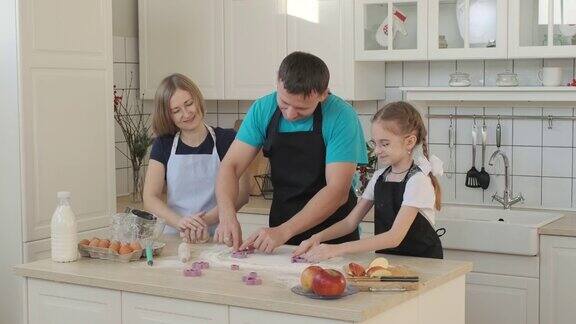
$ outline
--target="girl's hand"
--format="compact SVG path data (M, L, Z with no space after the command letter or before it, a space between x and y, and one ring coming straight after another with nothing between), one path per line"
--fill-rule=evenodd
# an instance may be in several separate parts
M319 245L321 242L314 235L309 238L309 239L302 241L300 245L293 251L292 255L295 256L299 256L307 252L311 249Z
M339 256L342 254L340 250L341 245L337 244L319 244L311 249L306 253L303 256L307 261L312 262L318 262L335 257Z

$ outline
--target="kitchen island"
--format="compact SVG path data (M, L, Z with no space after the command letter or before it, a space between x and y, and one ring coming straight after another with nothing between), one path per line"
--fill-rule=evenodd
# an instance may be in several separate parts
M180 268L163 266L163 264L176 264L176 238L168 237L166 248L153 267L146 266L145 261L126 263L84 258L72 263L56 263L46 259L13 267L16 274L26 278L29 323L227 323L411 323L464 323L465 313L465 276L472 268L471 263L465 262L385 255L391 263L405 265L418 272L421 280L420 290L404 292L362 292L336 300L314 300L292 293L289 288L278 284L274 279L275 273L259 272L264 282L261 286L246 286L239 278L249 270L233 271L223 268L210 268L200 277L184 277ZM372 253L348 256L350 260L367 264L377 256ZM210 245L195 245L193 254L197 254Z

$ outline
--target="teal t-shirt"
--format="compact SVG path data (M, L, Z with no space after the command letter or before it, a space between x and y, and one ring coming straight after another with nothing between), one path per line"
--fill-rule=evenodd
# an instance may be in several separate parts
M322 104L322 133L326 148L326 164L337 162L347 162L361 164L367 164L367 153L364 135L358 116L352 106L337 96L330 94ZM274 92L255 101L249 110L236 136L238 140L257 148L262 146L265 140L267 127L277 107L277 94ZM310 131L313 127L313 115L304 119L295 121L288 121L281 117L280 122L280 132Z

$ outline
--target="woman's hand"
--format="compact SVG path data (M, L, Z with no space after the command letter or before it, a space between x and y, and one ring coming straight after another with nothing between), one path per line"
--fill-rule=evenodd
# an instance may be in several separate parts
M183 217L178 221L177 227L180 232L180 236L183 238L184 242L191 243L195 243L203 238L205 231L207 237L208 229L208 225L203 218L205 214L204 212L200 212L191 216Z
M307 261L312 262L318 262L335 257L340 256L342 253L340 247L342 246L339 244L320 244L310 249L307 253L306 252L303 256Z
M313 235L308 239L303 241L302 241L300 245L294 250L292 255L295 256L299 256L307 252L311 249L317 246L321 243L319 239Z

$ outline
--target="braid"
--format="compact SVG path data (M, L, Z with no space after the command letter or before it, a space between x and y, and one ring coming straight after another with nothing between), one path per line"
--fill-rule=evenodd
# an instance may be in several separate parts
M430 171L429 176L430 177L435 193L435 209L440 211L441 207L441 195L442 197L441 188L438 180ZM428 147L427 140L425 137L422 142L423 153L426 158L429 159Z

